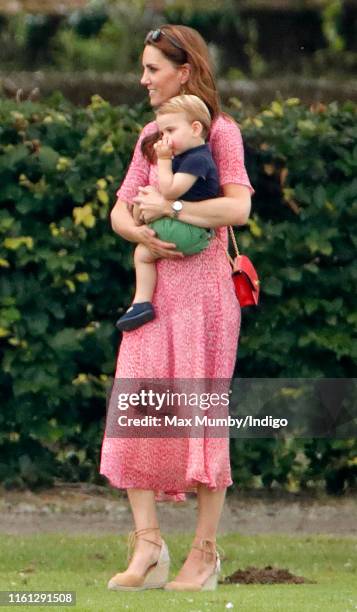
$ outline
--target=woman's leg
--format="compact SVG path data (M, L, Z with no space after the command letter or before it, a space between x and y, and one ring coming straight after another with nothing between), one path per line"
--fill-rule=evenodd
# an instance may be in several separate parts
M135 526L135 530L147 529L152 527L157 528L143 534L143 537L136 538L135 547L132 558L127 569L128 573L133 573L143 575L150 564L157 562L160 552L160 547L147 541L150 540L160 544L161 542L158 519L156 509L155 497L154 492L150 490L134 489L128 489L127 491Z
M197 488L198 512L196 530L195 536L191 550L175 581L186 582L198 582L202 583L211 573L216 561L215 554L215 545L217 530L225 499L226 489L220 489L216 491L212 491L202 484L199 484ZM196 546L201 547L203 539L211 541L206 544L206 549L210 554L205 554L196 548Z
M225 499L226 488L214 491L208 488L204 484L199 484L197 489L198 507L198 513L196 531L196 538L202 538L211 540L215 540L220 519Z

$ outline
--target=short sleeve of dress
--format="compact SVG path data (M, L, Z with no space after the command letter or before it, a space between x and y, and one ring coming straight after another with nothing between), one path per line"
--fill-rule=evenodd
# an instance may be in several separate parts
M213 158L217 166L221 186L230 183L243 185L249 188L251 195L255 193L248 176L244 163L244 151L243 142L240 130L237 124L229 119L221 115L213 124L209 142Z
M135 146L133 156L124 179L116 193L118 199L126 202L131 208L133 199L137 194L139 186L146 186L149 182L150 163L143 155L141 149L141 144L143 139L150 134L157 131L157 127L155 122L150 122L142 130Z

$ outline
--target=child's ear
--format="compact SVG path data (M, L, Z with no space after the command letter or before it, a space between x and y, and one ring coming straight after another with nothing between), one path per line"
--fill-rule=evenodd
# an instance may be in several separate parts
M192 129L195 136L199 136L202 134L203 128L203 127L200 121L196 120L192 122Z

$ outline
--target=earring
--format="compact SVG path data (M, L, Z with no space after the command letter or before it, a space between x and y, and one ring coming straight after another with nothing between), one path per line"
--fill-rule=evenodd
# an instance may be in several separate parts
M180 95L184 95L186 94L186 90L184 85L181 85L180 90Z

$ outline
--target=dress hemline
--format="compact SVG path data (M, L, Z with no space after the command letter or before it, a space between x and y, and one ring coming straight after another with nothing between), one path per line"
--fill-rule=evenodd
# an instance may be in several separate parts
M148 486L148 484L132 483L123 484L123 481L118 482L104 473L100 472L101 475L105 477L113 488L121 489L125 490L130 489L154 490L156 501L168 501L172 498L178 498L171 501L186 501L186 494L191 493L197 494L197 488L199 484L205 485L212 491L217 491L233 485L232 478L222 483L211 485L208 480L204 481L202 479L198 480L191 484L187 483L181 487L175 487L175 489L163 489L162 486Z

